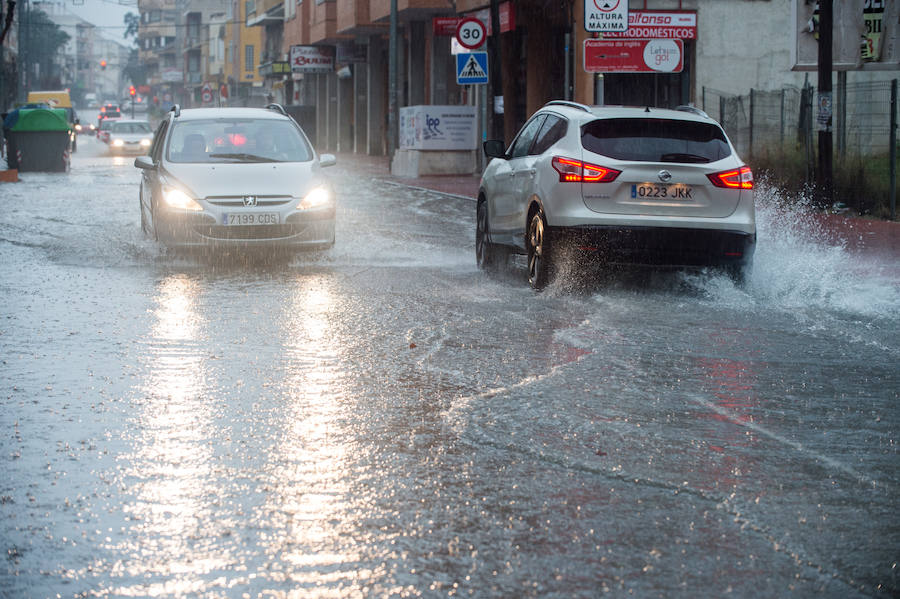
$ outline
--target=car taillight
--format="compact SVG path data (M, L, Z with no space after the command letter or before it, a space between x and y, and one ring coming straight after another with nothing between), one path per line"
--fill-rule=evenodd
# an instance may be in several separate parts
M560 182L606 183L614 181L621 171L587 163L574 159L555 156L552 160L552 166L559 174L559 178Z
M736 189L753 189L753 175L750 167L744 166L739 169L731 170L707 175L711 182L718 187Z

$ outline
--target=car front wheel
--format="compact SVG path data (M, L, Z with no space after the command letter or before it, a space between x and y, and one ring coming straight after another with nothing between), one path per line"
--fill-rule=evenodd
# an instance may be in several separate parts
M554 266L551 248L551 240L543 213L539 211L533 215L529 225L527 239L528 271L529 283L534 290L543 289L550 281Z

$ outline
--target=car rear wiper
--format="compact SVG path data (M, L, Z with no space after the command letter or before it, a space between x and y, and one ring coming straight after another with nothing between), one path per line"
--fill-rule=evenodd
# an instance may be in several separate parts
M660 156L660 162L673 162L696 163L707 163L711 161L708 157L686 153L668 153Z
M253 154L245 153L213 153L208 156L211 158L222 158L253 162L278 162L278 160Z

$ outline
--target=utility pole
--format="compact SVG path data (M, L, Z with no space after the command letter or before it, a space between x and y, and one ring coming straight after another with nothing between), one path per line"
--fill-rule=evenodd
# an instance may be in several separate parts
M390 7L389 54L389 82L388 131L384 133L388 136L387 144L389 161L391 161L396 150L398 114L398 14L398 0L391 0Z
M489 38L489 66L494 107L492 120L493 124L493 139L505 140L504 114L498 110L504 110L503 101L500 28L499 9L499 0L491 0L490 6L491 34Z
M829 208L833 203L833 142L832 131L833 109L832 74L833 0L819 0L818 76L818 110L817 114L818 146L817 191L820 203Z

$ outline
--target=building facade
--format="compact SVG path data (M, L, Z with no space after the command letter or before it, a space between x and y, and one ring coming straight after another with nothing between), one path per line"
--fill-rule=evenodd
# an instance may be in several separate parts
M213 89L213 102L232 105L264 105L272 100L291 107L322 151L348 151L379 155L396 146L396 126L390 116L404 106L465 104L478 107L480 137L503 137L507 143L530 115L549 99L569 99L589 104L605 103L671 107L685 104L702 105L707 90L732 94L802 85L807 73L792 70L792 40L797 0L629 0L630 23L627 33L591 33L585 21L595 0L497 0L495 36L490 0L396 0L395 87L391 90L391 0L140 0L142 59L153 65L156 84L168 84L167 69L182 69L180 96L173 91L173 100L189 105L207 104L197 89ZM456 53L464 50L453 40L457 21L472 16L483 22L491 42L488 84L458 85ZM654 52L676 53L678 61L669 68L620 68L594 64L608 44L649 44ZM872 73L849 73L850 79L872 77ZM181 48L169 50L180 39ZM301 51L292 59L292 48Z

